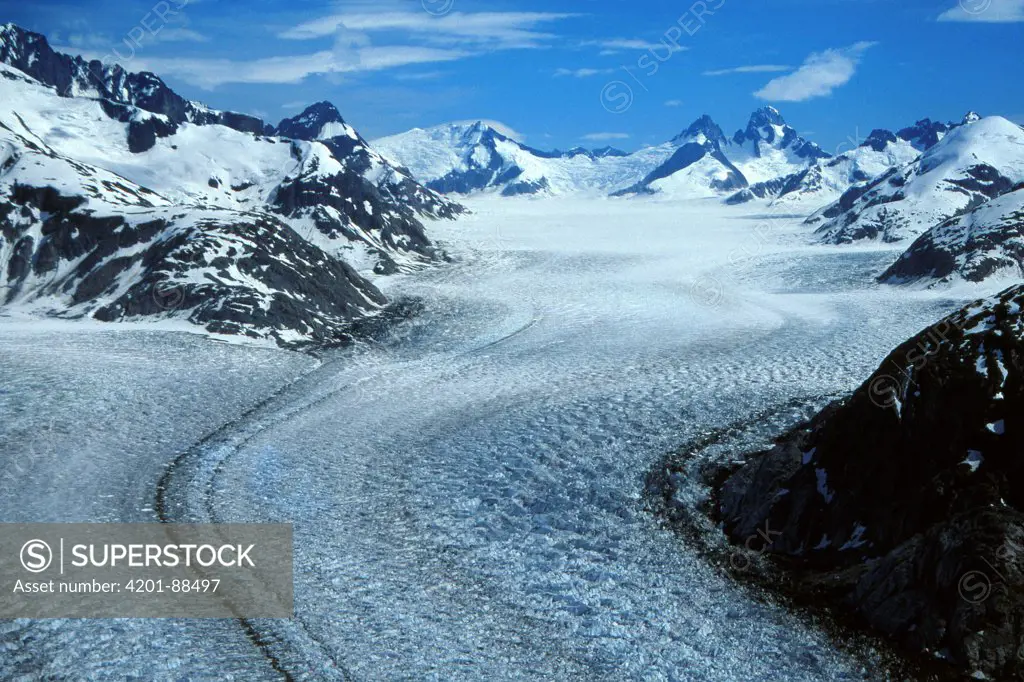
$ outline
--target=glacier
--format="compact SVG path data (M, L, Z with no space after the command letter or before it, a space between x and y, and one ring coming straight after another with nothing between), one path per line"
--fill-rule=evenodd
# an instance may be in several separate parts
M279 349L220 343L204 336L147 327L0 317L0 448L11 463L0 487L0 521L150 521L287 522L295 524L296 619L289 621L10 621L0 624L0 678L54 677L192 679L356 679L489 679L802 680L875 678L881 654L870 646L844 647L810 622L733 581L647 511L643 479L666 453L723 425L747 419L773 406L850 391L898 342L962 303L993 291L993 285L963 283L937 291L882 287L874 277L899 254L898 245L832 246L817 244L799 216L757 213L711 201L542 200L476 197L458 222L431 225L431 234L458 262L379 280L389 298L420 297L424 312L376 341L311 356Z

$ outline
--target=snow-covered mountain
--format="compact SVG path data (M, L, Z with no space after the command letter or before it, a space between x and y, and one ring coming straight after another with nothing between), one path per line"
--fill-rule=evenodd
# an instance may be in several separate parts
M930 229L915 241L899 260L880 277L880 281L892 284L930 280L946 282L956 279L977 282L991 277L1004 276L1024 280L1024 183L1016 189L978 207L966 214L952 218Z
M273 339L281 343L330 342L343 338L349 322L379 311L385 299L354 268L384 273L443 257L425 236L421 218L448 218L463 208L425 188L377 154L326 102L275 128L250 117L214 111L179 97L153 74L136 74L52 52L44 38L8 24L0 29L0 56L31 71L0 62L0 306L110 321L154 314L184 318L207 329ZM173 291L174 305L168 307L162 291Z
M802 138L773 107L764 107L753 112L745 129L739 130L731 139L726 137L720 126L705 114L670 142L676 149L673 155L652 171L640 182L616 194L662 193L673 197L712 196L735 193L733 203L768 194L760 190L753 195L748 188L753 180L758 187L785 183L787 179L805 171L818 160L830 157L815 144Z
M661 193L674 197L726 195L746 186L750 180L765 181L799 172L815 161L828 156L818 146L801 138L773 107L765 107L752 114L746 126L731 138L706 114L670 141L629 154L611 148L546 152L525 145L502 126L482 121L441 125L374 140L371 145L429 187L443 193L498 192L507 196L523 194L570 194L620 195Z
M737 204L759 199L818 206L834 201L853 185L870 180L894 167L904 165L917 158L920 153L912 144L882 130L876 130L862 145L831 158L819 158L809 166L792 174L757 183L727 199L728 203Z
M610 147L593 150L577 148L564 152L556 150L549 152L532 148L515 139L507 128L493 122L476 121L467 123L452 123L425 129L417 129L372 141L372 145L396 164L406 168L429 188L444 193L466 194L477 191L494 191L503 195L584 193L605 194L638 181L652 168L670 155L674 149L669 145L629 154Z
M43 36L9 23L0 26L0 62L7 64L54 88L60 97L87 97L105 101L109 116L129 115L129 138L135 152L151 148L156 136L172 135L179 125L186 122L199 125L218 124L243 132L258 134L270 133L272 129L258 118L242 114L213 110L200 103L186 100L175 93L157 76L149 72L129 73L118 65L106 65L97 60L89 61L54 51ZM131 117L128 106L156 115Z
M924 119L895 133L884 129L876 129L856 148L839 154L833 158L820 158L811 165L795 173L755 184L729 198L728 203L737 204L759 199L813 207L833 202L854 185L868 181L883 174L893 167L899 167L909 163L936 144L950 131L963 124L979 120L978 114L971 112L959 123L943 124Z
M788 125L778 110L767 105L753 112L746 127L736 132L725 151L733 164L737 166L749 183L758 183L790 175L819 159L830 158L829 154L816 144L801 137L793 127Z
M832 204L820 210L808 219L808 224L817 225L822 241L839 244L865 239L877 239L887 242L895 242L915 237L939 223L966 212L1012 189L1024 179L1024 129L1001 117L993 116L969 122L952 130L915 160L901 167L893 168L870 182L854 186Z
M737 169L724 154L723 149L731 144L720 128L709 116L703 115L670 142L676 148L672 155L650 172L637 184L613 194L619 196L634 194L657 194L662 193L675 197L702 197L713 196L746 187L748 183L742 172Z

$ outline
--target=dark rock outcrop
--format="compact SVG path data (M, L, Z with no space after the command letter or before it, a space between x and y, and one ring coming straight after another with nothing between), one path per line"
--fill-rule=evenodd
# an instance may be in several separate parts
M505 186L501 193L501 195L506 197L537 194L545 191L549 189L549 184L546 178L542 178L538 181L522 181L513 183Z
M909 142L922 151L928 150L937 144L947 132L948 133L955 125L943 123L926 118L916 122L913 126L909 126L900 130L896 133L898 137Z
M378 290L343 262L318 249L280 221L268 215L206 210L195 214L179 207L134 211L130 219L119 215L100 216L85 208L83 198L63 196L51 188L16 187L9 200L0 200L0 242L14 245L1 278L0 304L50 301L61 317L86 317L109 322L152 317L182 317L212 333L271 339L284 346L337 344L348 342L350 325L387 303Z
M860 146L864 147L868 147L877 152L883 152L888 144L896 142L899 138L890 131L882 129L874 129Z
M717 488L718 511L728 536L738 545L767 526L773 535L763 550L788 577L789 589L809 599L839 605L915 652L947 659L966 674L983 673L987 679L1024 679L1024 419L1024 284L951 315L898 347L852 396L829 406L808 422L783 436L772 450L752 455Z

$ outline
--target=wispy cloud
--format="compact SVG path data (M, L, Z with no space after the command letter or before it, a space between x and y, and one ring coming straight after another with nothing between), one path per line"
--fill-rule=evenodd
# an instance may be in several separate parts
M844 85L852 79L864 53L877 43L869 42L860 42L846 48L832 49L810 55L799 69L792 73L772 80L754 95L762 100L798 102L829 95L837 88Z
M598 47L603 49L602 54L611 54L626 50L632 50L641 51L650 49L659 44L640 39L613 38L609 39L587 40L580 44L584 47Z
M630 135L626 133L608 132L597 132L599 133L594 133L583 135L581 139L588 141L601 141L622 140L629 139Z
M963 0L938 16L937 21L950 22L1014 23L1024 21L1024 0Z
M750 65L724 69L707 71L703 72L703 76L719 76L736 74L757 73L770 73L783 72L791 70L792 66L782 65L765 64L761 65Z
M671 99L673 100L668 100L664 102L664 106L669 107L680 107L684 104L681 100L675 99Z
M568 13L504 12L454 13L440 17L424 12L381 11L328 15L284 30L278 37L291 40L330 39L334 48L305 54L242 60L211 58L169 58L140 55L121 65L132 70L152 70L206 89L212 89L228 83L256 83L273 84L296 83L312 75L343 74L376 71L411 65L449 62L501 50L547 47L559 36L534 30L538 26L576 16ZM99 52L110 46L103 40L92 37L78 39L70 51L92 58L115 60L113 55ZM189 29L167 27L156 36L161 40L204 41L206 37ZM424 80L439 77L439 72L396 75L397 80Z
M67 43L74 48L83 49L101 49L108 48L113 42L110 38L102 34L91 32L76 32L67 36ZM53 42L58 43L62 42L61 37L58 33L54 33L53 38Z
M583 47L596 47L601 48L600 55L614 55L626 51L645 51L655 49L664 49L668 48L675 52L687 50L689 48L671 43L653 42L641 39L621 38L589 40L579 43Z
M122 66L131 71L149 70L164 76L176 77L198 87L210 90L227 83L252 83L275 84L298 83L310 75L321 74L345 74L383 70L407 65L443 62L456 60L469 56L469 51L407 46L381 47L368 46L344 50L326 50L311 54L282 57L275 57L246 61L223 59L136 57L122 62ZM72 47L61 50L93 59L115 60L111 54L79 50Z
M428 72L411 73L397 74L394 76L395 80L404 81L419 81L436 80L442 78L448 74L442 71L430 71Z
M613 73L617 69L605 68L601 69L587 68L573 69L559 68L554 72L554 76L559 77L566 77L585 78L605 74Z
M209 42L210 38L192 29L182 28L165 27L156 32L153 37L158 41L163 42Z
M440 17L424 12L392 12L334 14L305 22L280 33L279 37L292 40L308 40L332 36L340 29L376 34L389 32L435 44L486 47L497 49L519 49L543 47L557 39L557 35L536 30L539 26L578 16L570 13L524 12L482 12L470 13L456 12Z

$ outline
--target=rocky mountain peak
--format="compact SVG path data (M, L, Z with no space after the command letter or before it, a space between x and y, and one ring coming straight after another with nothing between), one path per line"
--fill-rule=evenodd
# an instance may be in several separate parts
M886 146L891 143L895 143L898 139L894 133L885 129L874 129L870 134L860 145L860 147L867 147L877 152L881 152L885 150Z
M753 128L760 128L771 125L786 126L786 121L778 110L771 106L765 106L756 110L752 113L748 123L748 129Z
M309 106L297 116L282 120L276 128L276 134L289 138L306 140L325 139L343 135L349 136L354 132L345 122L337 108L331 103L327 101L320 101Z
M694 141L702 136L714 144L720 146L728 145L728 141L720 126L708 115L704 114L690 125L686 130L672 140L673 144L681 144Z
M901 129L897 133L898 137L909 142L915 147L922 151L929 149L939 142L942 138L952 127L947 124L933 121L929 118L925 118L906 128Z

